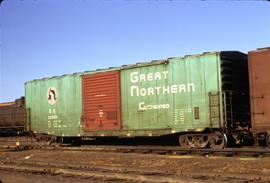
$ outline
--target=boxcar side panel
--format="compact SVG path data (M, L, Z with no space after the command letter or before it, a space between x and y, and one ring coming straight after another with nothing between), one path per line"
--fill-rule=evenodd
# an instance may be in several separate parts
M81 117L82 111L81 92L82 94L81 85L81 80L80 75L67 75L59 77L54 77L49 79L37 80L31 81L26 83L26 107L30 110L31 122L31 129L33 132L50 134L60 136L77 136L82 135L83 131L82 132Z
M170 59L162 64L126 69L121 71L122 116L123 129L128 130L146 130L171 129L172 132L179 132L187 130L202 130L207 127L219 127L219 121L210 125L209 102L209 92L220 92L219 59L219 53L211 53L202 55L188 56L181 58L176 58Z

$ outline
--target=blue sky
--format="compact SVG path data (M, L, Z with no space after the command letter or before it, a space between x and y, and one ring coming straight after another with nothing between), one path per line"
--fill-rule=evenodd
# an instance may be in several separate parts
M0 79L0 102L10 101L24 95L24 82L45 77L109 67L177 56L181 56L200 53L208 51L227 50L238 50L244 52L258 48L270 46L270 2L263 1L195 1L137 0L122 1L118 0L49 0L5 0L0 7Z

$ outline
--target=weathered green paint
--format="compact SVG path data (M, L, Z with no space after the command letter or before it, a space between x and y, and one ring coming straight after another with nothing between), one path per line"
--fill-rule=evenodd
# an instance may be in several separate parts
M55 135L60 136L75 136L82 135L81 115L82 113L82 92L81 79L80 74L74 74L72 75L67 75L45 79L39 80L30 81L25 84L26 106L30 111L31 123L31 130L36 133L43 133ZM57 96L56 103L52 105L48 102L48 88L56 88L57 92Z
M207 53L209 54L196 55L170 59L166 62L138 67L123 69L121 73L122 112L122 120L123 130L134 130L138 131L147 130L169 129L173 132L180 132L194 129L203 130L208 127L217 128L222 124L221 119L215 120L210 120L209 97L209 92L221 94L220 79L220 58L219 53ZM199 107L199 119L195 119L194 111L194 107ZM220 113L220 106L216 106L216 112ZM144 110L148 104L151 109ZM222 100L219 94L217 100ZM169 93L167 90L169 87Z
M104 70L68 75L39 80L30 81L25 84L26 106L31 112L31 130L37 133L47 133L59 136L124 136L128 137L137 136L156 136L187 131L201 131L208 127L215 128L222 127L223 121L222 95L221 84L220 53L216 52L177 58L173 58L166 60L126 66ZM82 86L81 75L102 72L111 71L112 70L120 70L121 78L121 98L122 126L122 130L111 130L83 132L82 110ZM51 105L48 101L48 89L52 87L56 88L58 93L57 103ZM199 109L197 115L198 119L195 118L195 108ZM211 92L213 96L210 103L209 94ZM153 108L146 110L147 105ZM57 116L57 119L51 119L53 116Z

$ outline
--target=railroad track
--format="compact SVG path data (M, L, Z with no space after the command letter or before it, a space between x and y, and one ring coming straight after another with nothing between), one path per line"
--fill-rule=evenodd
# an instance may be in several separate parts
M252 147L236 148L214 149L191 149L183 148L176 146L127 146L119 145L115 146L109 145L100 145L76 146L76 147L65 145L67 146L51 145L45 143L41 144L37 142L29 141L16 142L14 141L12 145L0 146L0 150L5 151L11 151L28 150L32 149L43 150L52 150L79 151L83 151L106 152L129 153L159 154L162 155L189 155L212 156L226 156L230 157L235 156L263 157L270 157L270 148L256 148Z
M137 146L117 145L92 145L72 146L68 145L50 144L43 142L38 142L33 139L29 138L23 138L21 139L13 139L0 141L0 151L14 151L35 149L42 150L54 150L77 151L83 151L106 152L129 153L136 153L170 155L189 155L212 156L230 156L228 157L237 156L262 157L270 157L270 148L266 148L258 147L260 148L251 147L235 148L213 149L194 149L182 148L178 146L172 146L142 145Z
M39 147L42 149L47 149L52 150L50 149L60 150L83 151L109 152L132 153L156 154L165 155L195 155L206 156L210 155L219 156L226 156L230 157L235 156L240 156L263 157L270 157L270 149L254 148L236 148L214 149L188 149L172 146L173 147L155 146L104 146L70 147L63 147L59 146L61 147Z

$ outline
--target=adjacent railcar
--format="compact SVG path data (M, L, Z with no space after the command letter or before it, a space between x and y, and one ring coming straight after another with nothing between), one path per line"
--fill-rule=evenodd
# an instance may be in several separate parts
M31 81L26 83L26 106L30 111L30 129L37 134L48 134L59 137L127 137L177 135L181 146L188 147L225 147L228 137L240 142L248 132L250 122L247 55L236 51L226 51L172 58L144 63L82 73Z
M0 134L3 135L7 135L24 134L27 132L26 123L27 119L26 110L24 105L24 101L25 101L24 97L21 97L14 102L0 103Z
M270 147L270 79L269 75L270 67L270 48L262 48L248 52L249 66L249 73L250 91L251 111L252 131L254 135L258 142L265 144Z

